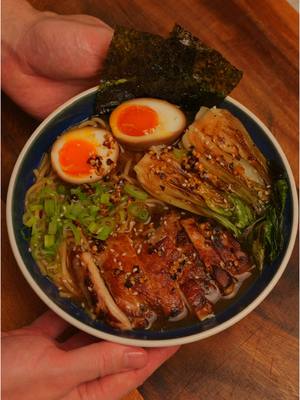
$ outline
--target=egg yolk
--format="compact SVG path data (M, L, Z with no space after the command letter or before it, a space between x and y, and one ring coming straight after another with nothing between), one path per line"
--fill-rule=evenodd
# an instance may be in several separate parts
M70 175L80 175L89 174L91 170L91 165L89 165L88 161L90 157L96 154L96 149L94 145L88 141L76 139L65 142L65 143L59 152L59 162L64 172Z
M117 123L118 129L124 134L131 136L141 136L145 135L150 134L153 129L157 126L159 121L157 114L154 110L149 107L141 105L133 105L127 107L120 111Z

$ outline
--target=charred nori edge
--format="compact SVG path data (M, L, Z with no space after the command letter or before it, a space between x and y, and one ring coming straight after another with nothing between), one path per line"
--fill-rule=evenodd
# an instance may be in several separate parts
M176 25L166 40L160 36L122 27L117 27L105 61L96 101L96 112L100 114L109 112L119 104L131 98L144 97L152 97L164 99L180 106L184 109L190 111L196 110L203 105L210 107L219 103L224 99L238 83L243 73L230 64L220 53L204 44L190 33L178 25Z
M177 23L170 34L170 37L173 38L186 46L195 50L195 59L193 67L193 78L199 83L213 91L219 93L225 97L232 91L242 78L243 73L227 61L219 52L214 49L209 47L179 25Z

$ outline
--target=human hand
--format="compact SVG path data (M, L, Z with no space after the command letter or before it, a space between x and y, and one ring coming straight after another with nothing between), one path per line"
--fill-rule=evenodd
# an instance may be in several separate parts
M5 92L20 106L26 111L37 118L44 118L57 107L74 95L97 84L99 80L101 68L114 31L103 22L94 17L86 15L60 15L50 12L40 12L32 8L29 4L22 0L3 0L2 9L2 86Z
M92 337L83 333L77 333L63 343L58 343L55 339L67 328L67 323L50 311L43 315L27 327L2 334L2 395L4 400L97 400L113 400L120 399L130 391L140 385L165 361L177 351L178 347L145 350L141 348L125 346L102 341L98 342Z

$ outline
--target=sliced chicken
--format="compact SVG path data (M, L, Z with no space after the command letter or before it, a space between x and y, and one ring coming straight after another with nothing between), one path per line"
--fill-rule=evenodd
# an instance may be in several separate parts
M82 266L87 268L89 273L90 280L92 284L92 288L96 294L99 303L104 303L107 309L110 316L116 321L114 324L115 325L122 329L127 330L131 329L132 327L131 323L126 315L118 306L111 295L104 282L101 275L99 270L96 265L91 254L88 252L83 252L80 256Z
M215 248L225 264L224 268L234 276L242 274L247 272L252 268L252 264L248 256L241 248L240 244L234 238L231 233L219 226L214 228L209 222L202 226L210 237Z
M177 271L179 274L178 281L181 289L188 303L199 319L201 320L205 319L213 314L213 308L212 304L207 297L214 291L218 298L218 289L211 280L207 276L203 265L198 254L195 250L183 228L177 232L177 248L181 250L185 257L183 263L182 261Z
M97 250L84 251L76 247L69 248L69 261L68 270L72 275L76 290L81 294L89 309L93 309L96 315L113 326L126 330L134 328L149 328L157 318L166 318L170 321L176 321L185 318L189 309L201 321L213 315L213 305L221 297L233 297L242 283L250 274L251 264L247 254L243 252L238 242L224 229L209 222L197 224L193 218L181 220L178 214L170 213L160 219L160 224L156 230L151 229L152 234L143 239L137 234L132 233L128 235L121 233L110 237L102 247Z
M154 236L151 240L153 253L159 255L159 259L166 265L169 276L182 294L188 306L197 316L201 320L206 318L212 314L212 305L205 295L206 292L210 285L201 261L189 239L185 232L180 225L180 219L178 215L171 213L162 219L161 225L157 230Z
M228 295L234 291L235 285L235 281L229 272L224 269L225 264L219 254L214 247L211 239L209 236L209 230L206 230L206 226L205 223L198 226L195 221L191 218L180 221L193 244L205 266L206 271L211 275L216 282L223 296L224 295Z
M107 242L106 258L101 267L101 273L118 307L127 315L134 327L146 328L151 326L152 322L158 317L149 305L147 293L151 291L151 286L149 279L145 273L143 262L137 255L133 246L132 240L126 234L120 234L115 237L111 237Z
M82 295L80 299L83 303L86 303L89 309L93 309L95 314L99 317L104 317L108 312L107 308L101 296L98 297L93 287L93 284L90 278L90 273L86 265L82 263L80 253L81 255L81 251L75 251L71 250L69 256L69 270L73 277L73 281L76 285ZM76 249L76 247L73 248Z
M176 320L183 319L187 314L187 310L177 284L172 278L169 272L170 259L166 253L168 248L168 239L164 239L156 248L157 251L153 251L153 247L145 245L142 250L141 257L144 262L144 267L150 282L149 282L151 289L144 293L149 303L154 307L162 310L162 313L170 320Z

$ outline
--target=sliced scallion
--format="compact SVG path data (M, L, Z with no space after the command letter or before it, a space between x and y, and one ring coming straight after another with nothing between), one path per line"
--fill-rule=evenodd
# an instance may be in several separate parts
M56 210L55 204L55 200L53 199L45 199L44 204L44 208L46 215L50 217L54 215Z
M31 227L36 223L37 219L35 216L30 217L28 220L23 219L23 222L25 226L30 227Z
M127 183L124 185L124 189L125 193L138 200L145 200L148 198L148 194L142 190L131 184Z
M100 230L99 224L95 222L91 222L88 226L88 230L92 233L95 234L99 231L97 230Z
M76 244L79 244L80 242L81 237L79 229L72 223L68 221L64 224L64 228L69 229L72 231Z
M128 207L128 212L135 218L141 221L142 222L146 222L149 218L150 214L148 210L143 204L136 202L135 203L131 203Z
M48 229L48 234L51 235L55 235L57 231L58 226L57 221L56 219L52 219L49 224Z
M112 227L114 226L104 225L100 228L100 230L97 235L97 238L101 240L106 240L112 232L114 228Z
M100 197L100 203L105 205L109 205L110 203L110 194L108 193L102 193Z
M46 234L44 237L44 247L47 249L51 248L55 243L55 235Z

